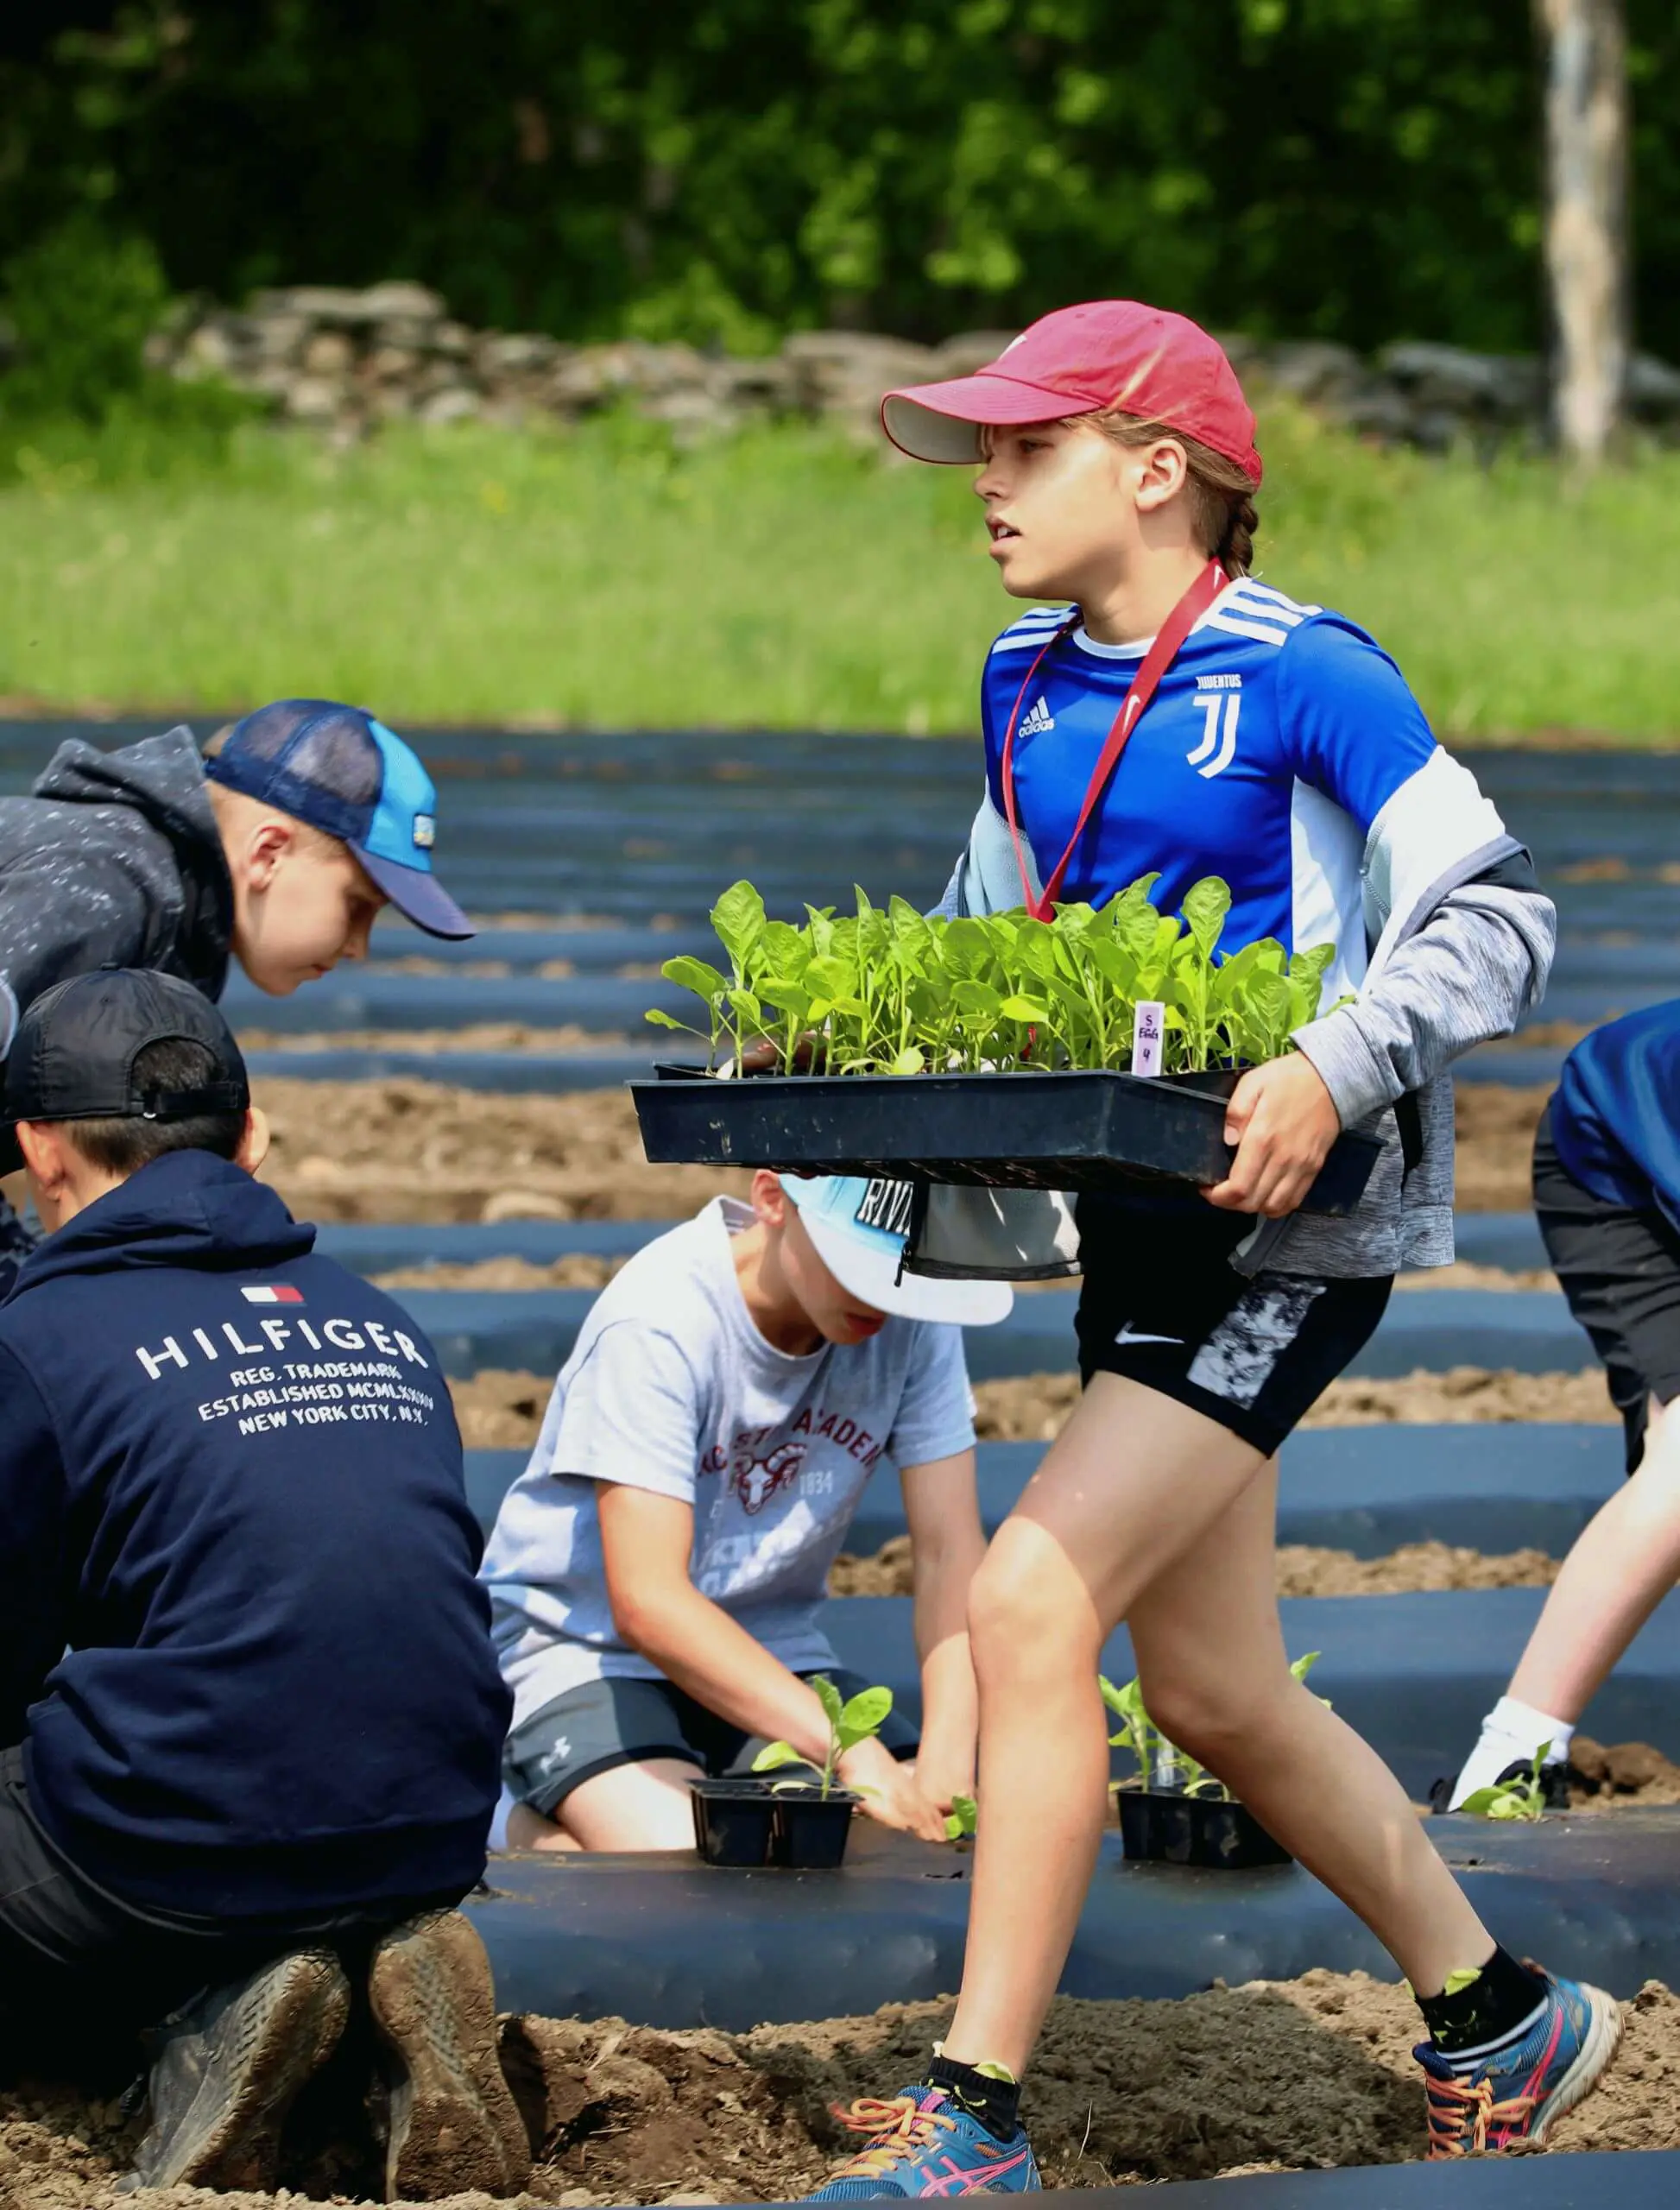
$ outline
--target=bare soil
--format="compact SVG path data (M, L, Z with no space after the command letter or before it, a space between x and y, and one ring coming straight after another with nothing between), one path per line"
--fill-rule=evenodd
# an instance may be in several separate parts
M1524 1211L1530 1207L1533 1134L1550 1094L1549 1087L1517 1087L1491 1083L1460 1083L1456 1086L1456 1204L1465 1212Z
M1397 1291L1447 1289L1486 1289L1501 1291L1557 1291L1559 1285L1557 1275L1548 1267L1504 1269L1462 1260L1447 1266L1403 1273L1396 1277L1394 1285Z
M243 1029L239 1032L240 1046L246 1051L311 1052L345 1050L440 1054L476 1051L527 1051L534 1054L627 1051L634 1048L630 1039L619 1032L597 1032L571 1024L546 1027L507 1022L484 1022L449 1028L352 1029L298 1032ZM381 1084L344 1083L334 1088L360 1089Z
M258 1083L257 1096L275 1126L275 1149L265 1173L300 1216L324 1221L476 1221L515 1217L671 1219L692 1213L718 1190L742 1187L743 1175L699 1166L651 1166L643 1157L630 1098L621 1090L533 1096L483 1093L432 1081L311 1082L270 1077ZM1458 1089L1458 1204L1468 1211L1525 1209L1529 1203L1529 1154L1545 1089L1465 1084ZM488 1026L470 1030L271 1038L285 1049L395 1048L609 1048L623 1039L574 1030L540 1031Z
M1277 1553L1277 1593L1283 1597L1363 1595L1516 1587L1549 1587L1557 1576L1559 1563L1533 1547L1497 1556L1431 1541L1407 1544L1376 1558L1361 1559L1349 1551L1321 1546L1280 1545ZM913 1563L910 1537L895 1537L870 1557L843 1552L836 1560L829 1578L829 1592L836 1595L909 1595L913 1590Z
M1402 1986L1317 1970L1295 1981L1216 1988L1176 2002L1055 2001L1023 2101L1048 2187L1134 2184L1263 2171L1408 2162L1423 2152L1422 2097L1412 2052L1418 2015ZM786 2201L804 2194L853 2143L830 2113L862 2094L886 2094L919 2073L950 2016L949 1999L738 2035L519 2017L503 2023L502 2058L540 2154L522 2207ZM132 2152L136 2131L111 2103L91 2102L66 2089L31 2085L0 2097L0 2203L8 2210L119 2210L115 2182ZM1601 2086L1555 2129L1551 2152L1680 2147L1680 2000L1653 1981L1628 2005L1623 2050ZM156 2210L273 2210L290 2195L174 2190L140 2198ZM486 2210L486 2196L448 2197L453 2210Z
M262 1177L277 1187L298 1217L328 1222L490 1222L515 1217L675 1219L692 1214L720 1190L743 1189L750 1178L737 1171L685 1165L652 1166L644 1159L630 1099L618 1091L575 1092L561 1096L491 1095L420 1080L339 1083L268 1077L256 1085L258 1100L270 1117L275 1141Z
M471 1263L407 1266L373 1276L375 1285L385 1289L519 1291L550 1288L596 1290L604 1286L627 1262L624 1258L571 1253L547 1263L537 1263L516 1257L502 1257Z
M1529 1374L1466 1367L1436 1373L1420 1369L1408 1376L1382 1380L1345 1377L1332 1383L1303 1423L1307 1427L1348 1426L1397 1423L1435 1424L1475 1421L1614 1424L1617 1418L1601 1373ZM983 1440L1052 1440L1064 1424L1081 1393L1077 1373L1043 1373L978 1383L974 1389L979 1408L978 1431Z
M1441 1373L1421 1371L1394 1380L1343 1379L1334 1382L1303 1424L1309 1427L1475 1422L1555 1422L1614 1424L1618 1421L1600 1373L1529 1374L1462 1367ZM553 1376L488 1368L449 1386L468 1449L527 1449L534 1445ZM1053 1441L1080 1395L1077 1373L1038 1373L976 1384L978 1436L986 1441Z

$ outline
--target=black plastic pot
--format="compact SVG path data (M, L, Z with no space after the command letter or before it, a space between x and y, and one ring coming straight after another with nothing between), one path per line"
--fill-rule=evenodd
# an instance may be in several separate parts
M767 1075L721 1081L692 1067L657 1066L655 1080L630 1084L649 1161L759 1166L982 1186L1121 1190L1161 1179L1205 1185L1223 1179L1233 1154L1223 1140L1224 1103L1238 1076L1222 1073L1143 1078L1111 1071L1027 1071L899 1077ZM1344 1215L1357 1204L1381 1147L1376 1138L1346 1132L1338 1138L1302 1209Z
M762 1867L771 1861L777 1806L767 1782L743 1779L702 1779L692 1785L692 1803L698 1853L705 1863L729 1867Z
M1247 1807L1239 1803L1174 1793L1121 1790L1116 1796L1124 1853L1127 1858L1216 1869L1239 1870L1292 1863L1292 1854L1273 1840Z
M773 1844L774 1862L792 1869L833 1869L844 1860L853 1810L861 1799L856 1792L835 1788L824 1800L817 1787L784 1785L775 1795L775 1821Z

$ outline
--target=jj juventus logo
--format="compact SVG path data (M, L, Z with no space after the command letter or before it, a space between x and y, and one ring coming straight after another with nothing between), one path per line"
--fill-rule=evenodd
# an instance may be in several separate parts
M900 1237L907 1237L910 1230L913 1189L910 1182L875 1178L868 1183L865 1196L856 1216L860 1224Z
M1202 708L1205 722L1202 739L1185 758L1204 780L1218 775L1230 765L1235 753L1241 702L1241 676L1198 677L1197 702Z

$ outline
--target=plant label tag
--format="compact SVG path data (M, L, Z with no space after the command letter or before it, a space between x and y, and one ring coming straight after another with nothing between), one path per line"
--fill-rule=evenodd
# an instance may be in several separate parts
M1140 1001L1135 1008L1131 1072L1139 1077L1156 1077L1160 1075L1165 1022L1165 1005L1158 1001Z

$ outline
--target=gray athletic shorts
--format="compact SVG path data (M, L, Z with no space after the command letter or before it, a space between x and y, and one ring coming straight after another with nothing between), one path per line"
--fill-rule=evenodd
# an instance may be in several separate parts
M504 1747L502 1771L507 1788L515 1799L546 1817L580 1784L622 1765L660 1758L682 1759L712 1777L748 1772L766 1738L749 1736L666 1680L609 1677L585 1683L554 1700L514 1728ZM880 1730L884 1746L900 1762L913 1759L919 1745L917 1728L894 1710ZM847 1700L871 1685L862 1675L831 1667L827 1676Z

